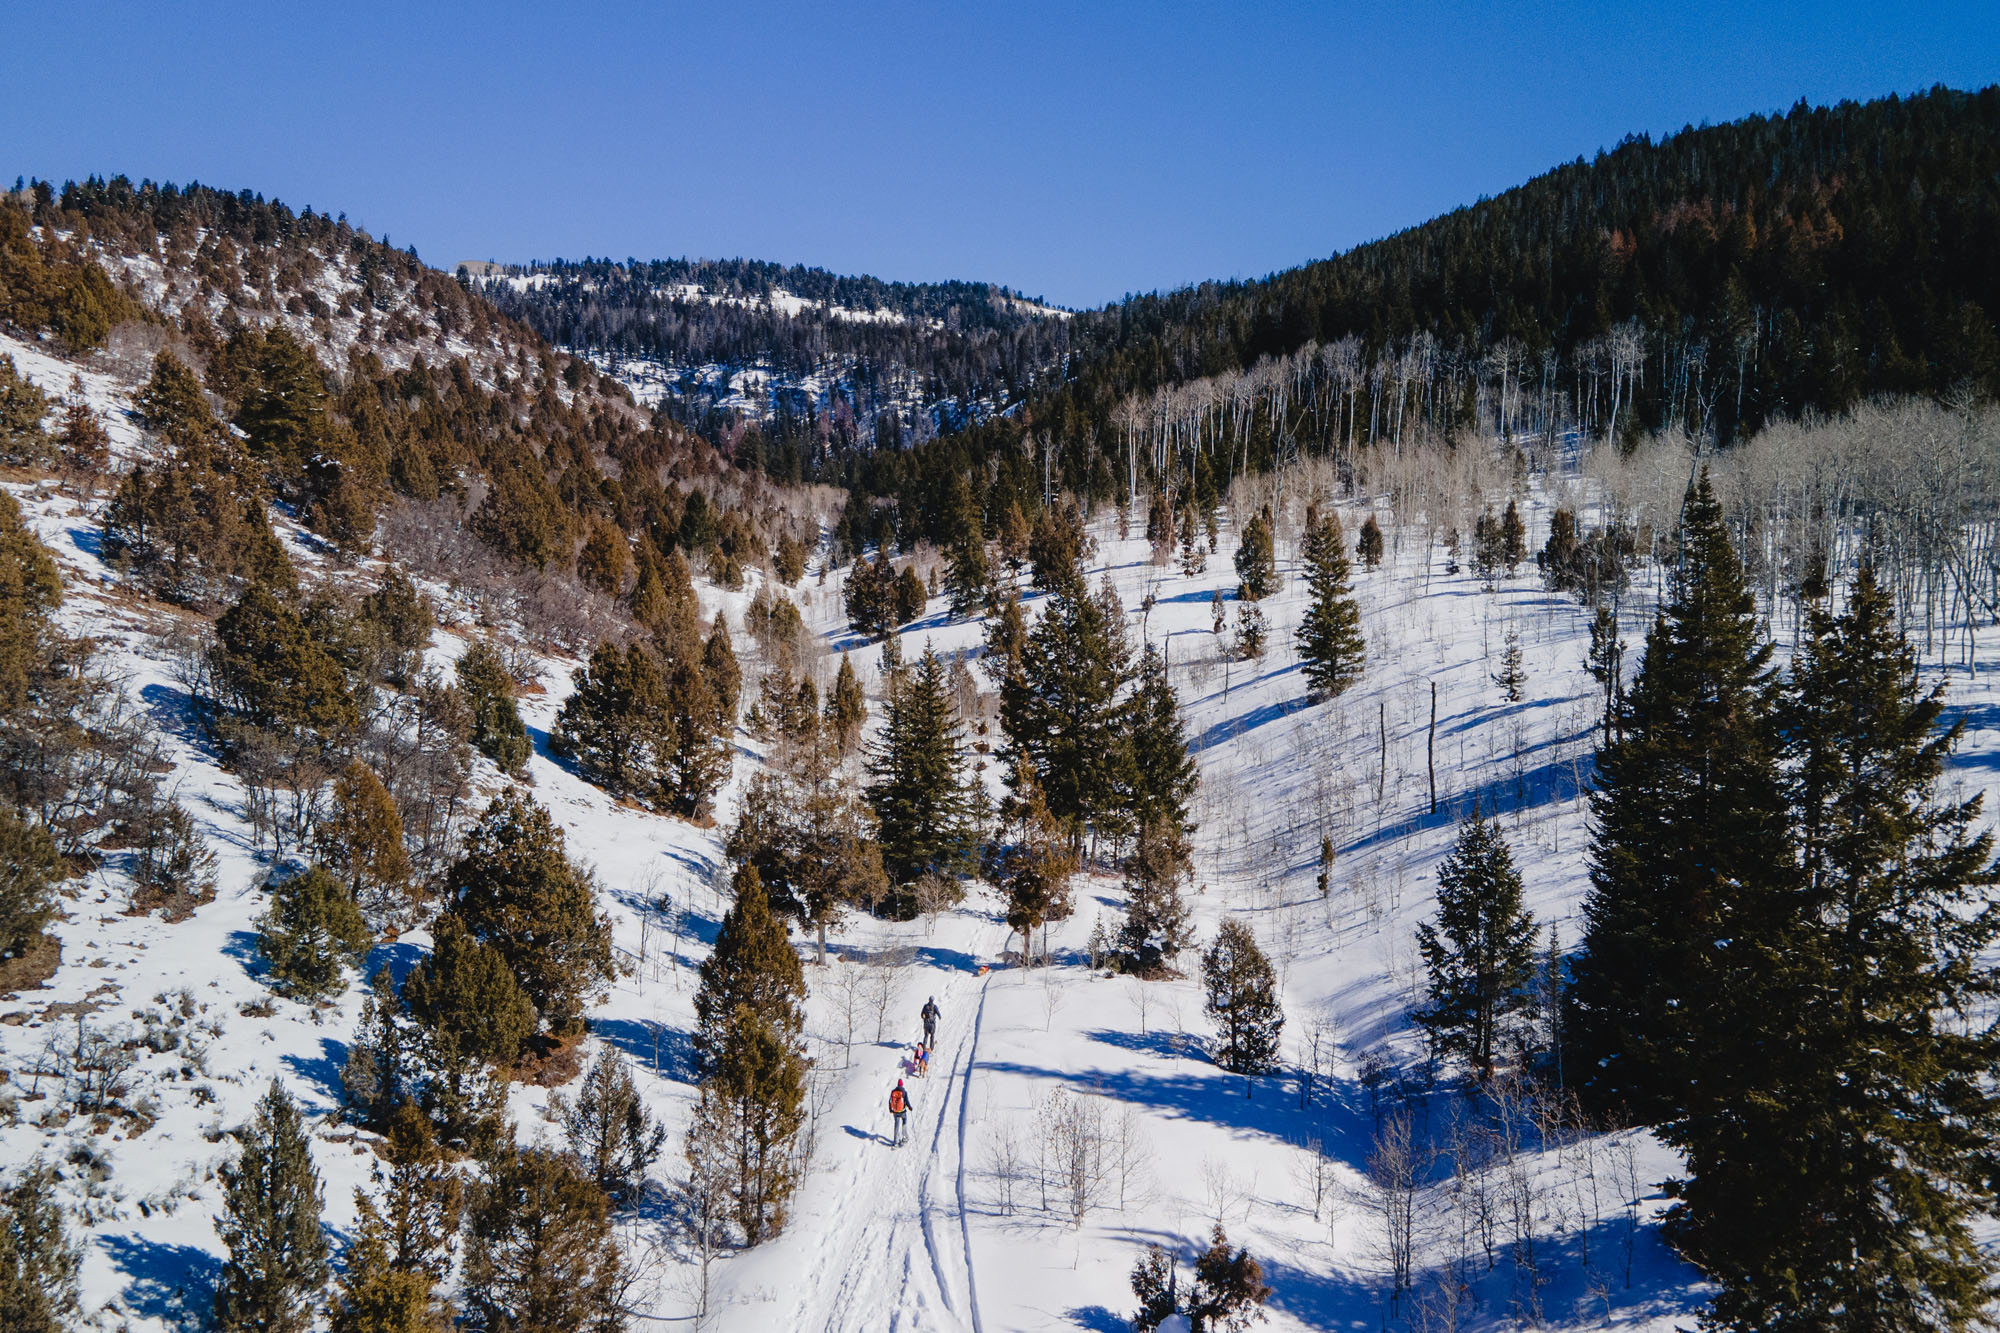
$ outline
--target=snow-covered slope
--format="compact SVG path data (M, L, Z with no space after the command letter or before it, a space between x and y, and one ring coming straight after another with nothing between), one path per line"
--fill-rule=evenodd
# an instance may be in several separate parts
M1211 1063L1198 980L1139 983L1085 965L1091 928L1122 904L1115 879L1092 877L1072 919L1052 932L1059 966L1012 966L999 902L988 892L933 920L894 925L856 916L832 934L836 962L807 969L814 1059L810 1161L780 1237L701 1271L664 1202L680 1163L672 1149L657 1169L659 1194L620 1225L639 1271L634 1326L746 1330L1121 1329L1131 1313L1128 1273L1149 1243L1190 1260L1218 1221L1265 1266L1272 1330L1379 1326L1388 1260L1365 1166L1393 1088L1422 1083L1422 1050L1406 1019L1419 980L1411 931L1431 910L1435 866L1473 802L1501 822L1540 920L1577 939L1596 688L1582 669L1587 617L1525 572L1485 585L1394 525L1384 566L1355 572L1371 652L1364 681L1336 702L1308 705L1290 641L1306 596L1282 539L1283 590L1264 603L1271 648L1261 662L1228 662L1210 621L1211 592L1233 588L1231 532L1200 576L1157 566L1104 516L1089 576L1116 586L1134 635L1165 647L1202 777L1195 904L1204 941L1229 913L1250 925L1282 975L1287 1073L1248 1084ZM218 1261L216 1169L269 1079L279 1078L310 1112L331 1227L344 1232L376 1156L338 1116L339 1072L360 1015L360 990L323 1009L274 998L263 984L252 924L266 902L241 790L193 731L170 645L182 615L129 597L100 559L94 526L102 499L22 478L6 483L64 566L67 629L99 638L112 671L167 738L171 788L197 817L223 861L219 897L179 924L126 913L120 860L69 886L59 973L0 1005L0 1165L43 1159L62 1171L62 1197L87 1224L84 1293L95 1327L170 1330L203 1309ZM1417 1198L1416 1304L1398 1313L1434 1327L1674 1328L1704 1300L1700 1281L1660 1243L1656 1221L1673 1159L1645 1134L1544 1133L1518 1108L1481 1169L1456 1179L1438 1163ZM592 1045L622 1052L676 1146L693 1102L686 1052L696 968L726 904L721 837L758 748L745 737L716 829L635 811L580 781L545 749L575 663L549 658L523 709L535 741L532 788L600 876L625 972L591 1008ZM1044 1190L1040 1168L1052 1098L1099 1117L1109 1155L1084 1208ZM130 1118L71 1115L60 1086L77 1048L105 1041L129 1054ZM1993 785L2000 729L1987 648L1975 673L1953 673L1951 705L1973 720L1954 773L1970 788ZM911 1143L891 1148L885 1096L904 1066L926 996L944 1011L929 1077L914 1080ZM877 685L880 648L847 644L837 578L799 590L809 625ZM974 653L984 626L948 619L936 604L902 635L905 652ZM84 376L121 452L139 448L113 376ZM1491 674L1508 631L1519 634L1529 684L1521 703L1506 703ZM523 1139L554 1138L546 1089L516 1087L511 1108ZM53 393L68 388L71 366L14 342L0 348ZM1457 1094L1417 1097L1431 1140L1449 1141ZM420 932L382 945L367 966L407 967L428 945ZM1651 568L1624 605L1626 639L1636 645L1649 613ZM740 620L747 593L702 589L706 609ZM1337 849L1330 894L1315 888L1321 837ZM1533 484L1521 497L1538 543L1548 508ZM431 648L442 663L464 646L448 627ZM1438 1280L1462 1254L1469 1290ZM482 792L506 780L482 765Z

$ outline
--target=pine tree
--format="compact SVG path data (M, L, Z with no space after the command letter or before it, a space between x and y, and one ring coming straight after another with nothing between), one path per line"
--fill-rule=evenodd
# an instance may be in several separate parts
M667 811L686 819L705 822L710 816L713 797L729 777L733 755L731 739L733 723L705 673L692 658L669 662L664 701L664 719L666 726L665 760L660 785L660 802Z
M373 936L347 888L317 864L276 887L272 909L260 920L259 947L266 957L278 988L304 1001L336 997L346 989L346 968L358 968L373 944Z
M363 598L357 616L379 636L380 678L400 687L410 684L422 670L423 654L436 623L429 602L401 571L392 566L384 572L376 588Z
M324 375L312 351L298 342L284 325L278 323L266 333L256 357L255 374L245 392L235 422L246 432L249 451L286 474L296 473L325 445L329 432Z
M1247 926L1232 918L1221 923L1216 940L1202 956L1206 1011L1218 1026L1217 1063L1229 1071L1249 1075L1275 1069L1284 1021L1272 968Z
M1027 562L1030 530L1018 500L1010 497L999 513L998 549L1002 559L1011 573L1016 579Z
M1518 630L1510 626L1504 636L1500 670L1493 676L1494 683L1500 686L1503 699L1508 703L1519 703L1523 696L1523 687L1526 681Z
M1272 1290L1263 1280L1263 1267L1242 1248L1232 1251L1221 1222L1215 1222L1210 1247L1195 1261L1195 1283L1189 1295L1187 1308L1193 1333L1239 1333L1263 1318L1262 1308Z
M508 1143L488 1161L485 1181L472 1190L465 1222L465 1254L462 1282L465 1323L480 1333L622 1333L626 1323L622 1305L626 1276L604 1195L567 1153L536 1146L521 1148Z
M1082 581L1081 562L1087 557L1089 544L1082 517L1074 502L1066 496L1056 503L1044 506L1037 514L1028 543L1027 553L1033 567L1033 587L1052 592Z
M1475 810L1438 872L1437 919L1417 926L1417 943L1429 976L1427 1006L1412 1017L1429 1032L1434 1050L1466 1058L1482 1081L1492 1077L1511 1018L1527 1006L1534 972L1537 926L1523 905L1523 887L1508 847L1498 830Z
M954 477L947 505L946 530L949 534L946 587L953 617L966 617L976 614L985 604L990 594L991 577L987 559L985 538L980 509L966 480L959 476Z
M1509 576L1513 575L1526 554L1525 539L1526 531L1515 501L1510 498L1500 521L1496 535L1498 546L1498 562L1504 565Z
M215 1327L223 1333L309 1333L329 1277L327 1241L321 1226L322 1193L304 1124L293 1101L273 1079L252 1124L238 1134L242 1148L236 1160L221 1169L225 1211L216 1228L229 1254L214 1299Z
M1241 602L1238 609L1235 650L1239 660L1250 661L1260 660L1266 651L1267 627L1261 608L1250 602Z
M212 661L220 702L243 722L253 727L329 745L358 725L359 712L340 663L329 653L298 613L267 586L252 586L215 622L217 641Z
M1781 713L1795 762L1788 771L1804 881L1793 930L1762 948L1760 1012L1743 1016L1759 1030L1753 1067L1736 1078L1750 1092L1668 1131L1689 1164L1670 1230L1721 1288L1710 1322L1725 1329L1970 1329L1986 1325L1997 1267L1973 1230L1996 1203L1989 1164L2000 1141L2000 1103L1989 1074L2000 1060L2000 1027L1983 1005L1995 979L1988 960L2000 929L1990 907L1993 837L1980 829L1980 800L1939 799L1943 768L1965 722L1940 728L1943 687L1923 690L1912 653L1895 627L1890 599L1864 566L1844 615L1814 608Z
M713 952L701 967L701 985L696 997L696 1051L702 1080L700 1097L686 1143L689 1159L719 1157L728 1206L749 1245L781 1231L787 1201L799 1175L793 1143L804 1122L804 1082L808 1064L802 1052L804 980L801 964L754 870L746 866L736 873L735 900L723 920Z
M22 957L42 943L45 929L56 917L55 886L62 877L62 863L53 840L42 825L29 822L0 804L0 965Z
M891 600L893 624L904 625L919 618L923 613L929 596L929 592L924 581L913 566L906 566L894 582Z
M1786 813L1778 776L1770 652L1705 471L1686 497L1674 580L1648 639L1641 672L1620 704L1617 737L1599 756L1584 949L1572 963L1571 1011L1563 1025L1574 1047L1564 1064L1590 1103L1658 1124L1726 1095L1715 1070L1747 1031L1741 1016L1756 1009L1758 936L1793 877Z
M1371 512L1363 521L1357 542L1357 555L1367 567L1373 569L1380 565L1384 557L1384 539L1379 523Z
M648 1113L631 1074L616 1051L606 1047L591 1066L573 1102L558 1095L553 1104L555 1120L563 1129L571 1151L615 1208L630 1205L643 1194L649 1169L664 1147L665 1131Z
M54 1198L55 1173L36 1160L0 1193L0 1327L15 1333L61 1333L76 1326L82 1312L77 1288L82 1249L69 1238L63 1210Z
M1143 978L1159 975L1192 941L1192 920L1180 887L1190 874L1190 851L1185 834L1177 822L1153 821L1141 825L1137 845L1125 864L1126 913L1116 938L1122 968Z
M344 881L351 899L383 921L397 919L409 906L413 871L403 838L403 823L393 798L370 767L354 760L332 785L332 809L315 829L315 844L321 865Z
M1585 661L1586 669L1604 690L1603 727L1603 746L1610 747L1615 737L1613 730L1622 678L1622 669L1625 646L1620 636L1617 615L1611 607L1599 607L1594 616L1590 631L1590 642Z
M1239 581L1237 595L1243 601L1254 602L1274 593L1281 586L1275 560L1272 516L1268 505L1245 524L1234 562Z
M573 692L562 708L550 737L550 749L575 764L579 775L613 795L656 801L676 740L666 714L668 687L666 674L655 655L636 642L622 649L607 640L598 646L587 665L573 673Z
M1358 608L1352 595L1344 535L1337 516L1330 511L1323 517L1309 512L1302 555L1311 602L1296 636L1302 668L1314 696L1336 697L1361 678L1366 652Z
M973 799L964 753L964 739L941 661L929 648L889 700L883 729L869 757L868 799L877 817L883 866L898 883L907 884L926 873L956 874L968 865L977 835L971 819Z
M1203 545L1199 518L1191 503L1182 508L1179 521L1179 567L1184 577L1193 578L1205 571L1208 554L1211 548Z
M867 716L865 696L848 654L843 651L834 686L827 699L825 720L832 731L835 742L843 754L851 752L858 740Z
M1170 1256L1157 1244L1149 1244L1146 1252L1133 1268L1130 1283L1140 1307L1131 1321L1136 1333L1153 1333L1169 1318L1181 1312L1175 1285L1175 1265Z
M613 976L609 920L595 912L595 886L590 876L567 857L564 835L541 806L512 790L494 800L466 838L464 853L445 876L444 895L449 908L473 937L497 949L552 1033L559 1037L580 1031L585 994Z
M701 663L701 672L720 709L721 717L726 728L733 728L737 719L742 680L741 670L736 658L725 618L718 613L710 634L704 645Z
M516 706L513 682L496 650L483 641L474 643L457 662L456 675L472 715L471 744L508 774L517 775L524 771L531 751L528 735Z
M1163 567L1171 561L1176 541L1174 510L1168 491L1163 486L1154 488L1148 511L1146 536L1151 548L1152 564Z
M889 633L898 623L895 613L895 575L886 549L881 549L873 561L857 557L844 584L844 597L850 628L865 640L876 640Z
M1060 585L1022 644L1018 666L1008 673L1001 686L1001 721L1007 740L1003 754L1011 775L1020 772L1018 760L1027 760L1052 815L1073 827L1072 839L1079 839L1085 824L1115 830L1123 813L1119 808L1126 760L1127 707L1121 697L1132 670L1123 620L1102 597L1091 596L1078 579Z
M1019 839L1002 858L1001 882L1008 900L1007 923L1022 936L1021 960L1025 966L1033 959L1033 930L1068 917L1072 910L1070 882L1077 869L1077 859L1063 823L1051 813L1026 758L1017 759L1012 801L1018 809Z
M1129 806L1132 827L1140 829L1155 823L1191 831L1189 807L1200 781L1199 768L1190 753L1179 711L1178 697L1172 686L1163 653L1149 642L1143 651L1128 713L1130 760L1126 768L1131 780Z
M432 929L433 951L411 968L402 985L400 1001L413 1020L434 1038L448 1038L456 1052L492 1066L511 1066L537 1029L536 1008L516 979L501 951L473 937L455 913L439 915Z
M379 1203L360 1188L355 1191L358 1220L356 1235L343 1258L344 1270L332 1314L332 1333L442 1333L450 1327L449 1313L435 1290L450 1272L452 1243L458 1227L463 1193L460 1177L437 1145L427 1121L410 1103L401 1103L387 1127L385 1155L392 1167L385 1184L379 1166L374 1176L383 1187Z

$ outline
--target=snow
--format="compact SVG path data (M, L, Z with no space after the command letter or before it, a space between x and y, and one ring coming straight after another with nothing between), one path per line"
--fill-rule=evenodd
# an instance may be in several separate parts
M1211 591L1233 589L1232 534L1198 577L1150 564L1147 545L1100 517L1090 581L1109 576L1131 613L1132 633L1165 646L1202 774L1195 909L1204 941L1228 913L1250 924L1283 980L1288 1072L1250 1085L1209 1062L1198 980L1144 983L1089 971L1081 956L1097 917L1116 918L1123 897L1113 877L1089 879L1074 917L1050 933L1060 966L1012 967L999 900L985 891L929 923L851 919L832 933L836 961L807 969L815 1083L811 1157L780 1237L715 1265L704 1328L970 1330L1125 1327L1131 1265L1155 1242L1189 1265L1216 1219L1265 1266L1273 1331L1375 1326L1383 1320L1384 1252L1362 1179L1376 1122L1366 1071L1416 1078L1422 1051L1406 1017L1419 981L1411 931L1430 912L1435 867L1474 800L1501 822L1542 922L1577 940L1596 688L1582 668L1588 618L1525 571L1485 586L1383 516L1390 559L1355 576L1371 651L1364 681L1339 701L1307 705L1290 642L1306 601L1289 543L1279 543L1285 586L1264 604L1271 651L1257 664L1222 661L1209 621ZM308 1110L332 1229L344 1240L375 1159L367 1140L337 1120L338 1074L361 1011L360 990L321 1010L271 996L253 941L268 864L253 848L241 789L194 732L166 638L192 618L130 597L98 557L96 498L9 481L69 581L63 625L101 640L105 664L166 735L171 789L198 819L222 861L219 897L180 924L125 914L120 860L72 884L59 925L65 964L48 985L0 1006L0 1061L16 1115L0 1127L0 1164L60 1164L63 1198L87 1223L84 1293L95 1327L167 1330L203 1306L219 1256L215 1170L270 1079L278 1078ZM625 972L591 1009L592 1045L623 1053L674 1144L656 1169L661 1196L672 1184L693 1095L684 1054L698 965L727 901L722 836L758 750L746 737L715 829L620 806L550 759L546 740L577 663L551 657L522 708L535 742L531 787L598 875ZM1687 1323L1706 1290L1660 1241L1657 1219L1675 1159L1647 1134L1631 1132L1532 1142L1483 1174L1495 1191L1512 1179L1531 1201L1536 1271L1517 1263L1504 1224L1491 1269L1480 1255L1461 1326L1664 1329ZM1135 1148L1078 1227L1034 1183L1040 1111L1058 1089L1098 1110ZM186 993L177 1049L134 1048L133 1100L149 1099L151 1126L67 1115L49 1067L80 1028L122 1041L172 1027ZM683 1328L700 1303L698 1267L670 1233L663 1196L629 1220L638 1329ZM1977 674L1952 673L1950 702L1970 723L1954 772L1970 789L1993 787L2000 722L1988 649ZM839 619L838 578L799 593L811 628L874 680L881 649L851 644ZM839 977L897 957L881 1041L871 1000L846 1046ZM1454 1251L1448 1178L1421 1197L1419 1296ZM147 446L123 410L132 385L93 368L83 380L123 459ZM973 651L983 627L933 612L903 634L905 654ZM1302 1110L1295 1071L1316 1024L1333 1044L1325 1093ZM1519 629L1529 694L1509 705L1490 678L1507 629ZM945 1014L928 1080L903 1069L925 996ZM26 375L59 394L74 369L36 345L0 339ZM546 1089L515 1088L511 1107L523 1139L552 1138ZM911 1143L891 1150L885 1097L898 1076L912 1088ZM1645 573L1623 609L1634 662L1651 605ZM406 968L427 945L420 933L380 946L367 965ZM1329 1161L1329 1187L1315 1217L1305 1144L1318 1138ZM702 587L705 606L739 619L748 594ZM1315 890L1320 836L1337 845L1333 892ZM1435 685L1438 809L1432 812L1425 755ZM1546 529L1547 498L1533 487L1522 497L1535 543ZM1457 1098L1442 1091L1423 1102L1440 1137ZM1008 1139L1027 1165L1005 1206ZM441 630L432 657L448 662L465 641ZM482 762L476 806L504 781Z

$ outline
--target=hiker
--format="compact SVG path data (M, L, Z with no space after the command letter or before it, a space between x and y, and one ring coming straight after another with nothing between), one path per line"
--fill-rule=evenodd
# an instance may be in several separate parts
M889 1098L889 1107L894 1123L894 1135L891 1146L899 1146L907 1140L906 1117L911 1105L902 1080L899 1079Z
M925 1046L934 1046L936 1028L941 1014L933 997L928 997L926 1004L921 1011L924 1033Z
M912 1058L912 1066L915 1076L922 1078L927 1078L929 1047L921 1041L914 1046Z

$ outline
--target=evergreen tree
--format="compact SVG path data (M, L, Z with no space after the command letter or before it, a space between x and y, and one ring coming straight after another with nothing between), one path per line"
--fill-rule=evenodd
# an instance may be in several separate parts
M725 618L718 613L710 634L704 645L701 664L703 678L714 696L726 728L732 728L737 720L742 681L741 669L736 658Z
M1148 511L1146 536L1151 548L1152 563L1157 566L1165 566L1172 557L1176 540L1174 509L1167 489L1162 486L1154 489Z
M1239 581L1237 595L1243 601L1254 602L1274 593L1281 586L1275 560L1272 516L1268 505L1245 524L1234 562Z
M1380 565L1384 556L1384 539L1379 523L1371 512L1363 521L1357 542L1357 555L1367 567L1373 569Z
M170 351L163 350L156 354L148 382L135 397L134 403L145 426L171 447L180 448L210 444L218 436L220 427L198 377Z
M250 452L286 474L295 473L324 446L330 429L326 414L326 391L323 373L313 353L297 341L283 324L277 324L264 335L256 356L255 373L245 392L235 422L245 431Z
M906 566L894 582L891 599L893 624L904 625L919 618L923 613L930 593L914 566Z
M517 776L524 771L532 748L516 704L513 682L495 648L482 640L471 645L456 664L456 676L472 716L471 744L508 774Z
M329 1277L327 1241L321 1226L322 1193L304 1123L293 1101L274 1079L259 1105L255 1121L238 1135L242 1148L236 1160L221 1169L225 1211L216 1227L229 1254L214 1299L215 1327L223 1333L309 1333Z
M51 406L48 398L34 383L21 376L12 358L0 355L0 460L18 466L41 464L48 455L50 442L42 424Z
M573 692L562 708L550 737L550 749L574 763L580 776L613 795L648 801L656 799L673 750L674 734L666 716L668 683L657 657L637 642L622 649L607 640L598 646L586 667L573 673Z
M1114 830L1121 820L1119 796L1125 788L1127 709L1121 695L1132 671L1123 620L1102 597L1092 597L1078 579L1061 583L1022 645L1018 666L1009 672L1001 686L1001 721L1008 742L1003 753L1011 774L1019 774L1021 759L1031 767L1050 812L1070 827L1075 841L1086 824Z
M670 660L665 683L664 718L667 727L664 766L660 786L660 802L667 811L686 819L701 821L709 819L714 795L729 778L733 755L731 736L733 721L698 663L691 658Z
M412 866L404 844L402 819L392 796L369 766L354 760L332 786L330 812L314 830L320 864L343 881L352 900L384 921L396 917L410 905Z
M1170 1256L1157 1244L1149 1244L1145 1255L1135 1264L1129 1281L1140 1306L1131 1323L1136 1333L1153 1333L1169 1318L1180 1313L1175 1281L1175 1265Z
M1614 723L1622 677L1622 668L1625 645L1620 637L1617 615L1611 607L1599 607L1594 616L1590 631L1590 643L1585 662L1586 669L1604 690L1603 727L1603 746L1609 747L1614 739Z
M665 1131L650 1116L629 1070L614 1049L604 1048L586 1075L574 1102L558 1096L553 1105L556 1121L563 1129L573 1154L614 1206L626 1206L637 1200L644 1190L649 1169L664 1147Z
M865 696L848 654L843 651L834 686L827 699L825 719L832 732L835 742L842 753L851 752L858 740L867 716Z
M1563 1023L1574 1049L1564 1062L1590 1103L1658 1123L1715 1103L1727 1093L1714 1072L1732 1043L1750 1035L1742 1017L1757 1010L1756 954L1772 942L1761 935L1794 875L1774 736L1771 655L1705 471L1686 496L1674 582L1651 631L1639 676L1620 704L1616 740L1599 754L1584 950L1572 963L1571 1012Z
M964 753L964 739L941 661L929 648L888 702L884 728L869 757L868 799L876 814L884 869L899 883L908 883L927 873L956 874L968 864L977 836L971 817L974 801Z
M1523 887L1509 848L1497 829L1475 810L1438 872L1437 919L1417 926L1417 943L1429 976L1427 1006L1413 1018L1429 1032L1434 1049L1466 1058L1482 1081L1492 1077L1510 1019L1530 1002L1529 988L1534 975L1537 926L1523 904Z
M844 599L850 626L856 634L869 641L884 638L897 624L895 601L895 573L890 563L887 550L879 550L873 562L857 557L844 584Z
M987 559L985 538L980 509L967 482L961 476L954 477L947 505L946 531L949 535L946 584L951 612L954 617L966 617L976 614L985 604L990 594L991 577Z
M1037 515L1028 542L1028 556L1033 566L1033 587L1052 592L1082 581L1080 564L1089 554L1090 543L1081 514L1072 500L1065 496L1056 503L1044 506Z
M428 1273L394 1267L388 1260L386 1227L379 1211L363 1191L356 1190L358 1220L355 1238L343 1255L343 1270L331 1312L330 1333L446 1333L450 1326L449 1314L434 1292L435 1283Z
M1219 1042L1216 1062L1229 1071L1249 1075L1275 1068L1284 1021L1272 968L1247 926L1232 918L1222 922L1215 941L1202 957L1206 1012L1217 1023Z
M1803 875L1796 930L1760 950L1765 1013L1744 1016L1761 1030L1745 1094L1668 1130L1692 1175L1678 1186L1671 1233L1721 1288L1709 1321L1725 1329L1907 1330L1985 1327L1998 1267L1973 1230L1996 1203L1991 1164L2000 1141L2000 1103L1990 1073L2000 1062L2000 1028L1984 1004L1996 981L1989 959L2000 928L1990 904L1992 836L1979 830L1980 800L1939 799L1944 766L1965 722L1940 728L1942 686L1924 691L1886 594L1864 566L1844 615L1814 608L1781 713L1795 762L1788 772Z
M1204 572L1210 548L1203 546L1200 521L1193 506L1190 502L1182 508L1179 521L1179 567L1184 577L1193 578Z
M1272 1290L1263 1280L1263 1268L1242 1247L1232 1251L1221 1222L1215 1222L1210 1247L1195 1261L1195 1284L1189 1295L1187 1310L1192 1333L1239 1333L1263 1318L1262 1308Z
M1503 699L1508 703L1519 703L1523 696L1523 687L1526 681L1518 630L1510 625L1504 637L1500 669L1493 677L1494 683L1500 686Z
M1525 539L1526 531L1515 501L1510 498L1499 522L1496 534L1498 563L1503 564L1511 577L1526 554Z
M337 997L346 987L345 968L359 966L374 941L366 922L345 886L318 865L277 885L271 910L260 920L259 947L266 957L278 988L304 1001Z
M78 1289L81 1249L70 1240L62 1209L54 1198L55 1174L38 1161L29 1165L0 1195L0 1327L12 1333L61 1333L75 1326L81 1314Z
M799 1175L793 1143L803 1125L806 1060L802 1052L804 980L801 964L754 870L746 866L737 871L734 902L724 917L712 955L703 963L696 1001L696 1051L702 1079L700 1099L687 1137L689 1159L719 1159L728 1206L749 1245L758 1243L782 1229L786 1203Z
M1190 874L1190 850L1182 827L1174 821L1156 820L1141 824L1137 845L1125 864L1126 913L1116 938L1122 968L1143 978L1159 975L1192 941L1192 920L1180 887Z
M595 912L595 886L590 876L567 857L564 835L541 806L512 790L494 800L466 838L464 853L445 876L444 897L471 936L497 949L552 1033L562 1037L580 1030L585 994L613 977L609 920Z
M1010 497L999 513L998 547L1001 558L1016 579L1028 560L1030 529L1017 498Z
M362 600L358 617L379 637L380 677L400 687L409 685L422 670L423 656L436 622L429 603L402 572L392 566L384 572L376 588Z
M1033 930L1068 917L1072 910L1070 882L1078 865L1065 825L1051 813L1025 757L1018 760L1013 785L1013 804L1018 807L1019 839L1002 858L1001 883L1007 897L1009 927L1022 934L1022 962L1026 966L1033 958Z
M1324 517L1309 511L1302 554L1311 601L1297 635L1301 666L1314 696L1336 697L1361 678L1367 646L1361 630L1358 607L1352 595L1344 535L1337 516L1329 511Z
M1189 807L1200 781L1199 768L1190 753L1179 712L1178 698L1169 679L1166 660L1156 645L1148 643L1142 653L1136 682L1128 711L1130 759L1127 768L1131 783L1129 804L1132 827L1140 829L1155 823L1192 831Z
M435 1290L450 1272L452 1243L458 1229L463 1191L459 1175L440 1149L425 1118L410 1103L401 1103L386 1128L385 1156L392 1167L386 1183L378 1166L374 1178L383 1187L379 1203L360 1188L355 1191L358 1220L356 1235L344 1256L340 1291L333 1306L333 1333L442 1333L450 1327L449 1313Z
M0 965L22 957L43 942L45 929L56 916L55 887L62 877L62 863L54 843L42 825L29 822L0 803Z
M1267 629L1265 618L1261 609L1253 603L1243 602L1238 605L1236 640L1236 654L1239 660L1252 661L1261 659L1266 649Z
M473 937L457 915L445 912L433 924L433 952L413 966L402 984L401 1001L412 1019L434 1038L449 1039L455 1052L487 1064L504 1067L512 1064L537 1030L536 1008L516 980L505 956L498 949Z
M622 1305L626 1277L604 1194L566 1153L542 1147L519 1148L508 1142L487 1163L486 1179L472 1190L465 1222L465 1255L462 1280L464 1326L483 1333L622 1333L626 1323Z
M212 661L220 702L240 720L253 727L329 745L359 724L359 712L342 667L298 614L266 586L252 586L215 622L217 641Z

